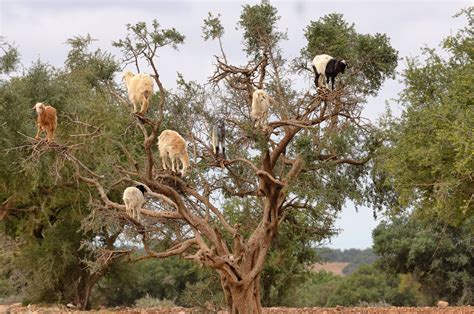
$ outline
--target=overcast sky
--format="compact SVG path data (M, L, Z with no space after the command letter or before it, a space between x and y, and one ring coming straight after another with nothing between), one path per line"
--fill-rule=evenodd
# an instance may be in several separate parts
M0 0L0 34L18 47L22 57L22 63L26 68L38 59L59 67L63 65L69 47L64 44L67 39L77 35L89 34L98 41L95 45L120 57L119 52L111 46L111 41L126 37L126 24L142 21L149 23L155 18L165 28L174 27L186 37L185 42L177 51L169 49L161 52L158 67L165 87L173 87L178 71L188 80L205 82L212 72L213 55L218 53L217 42L203 42L201 30L202 23L208 12L220 14L225 29L224 46L229 61L234 64L246 64L241 47L241 31L236 28L242 5L256 3L260 1L118 1L40 0L36 1ZM296 57L305 43L303 30L310 23L329 13L337 12L344 14L346 22L353 23L359 33L385 33L390 37L392 46L399 51L399 57L418 56L422 46L437 47L442 39L467 24L465 18L451 18L462 8L472 5L474 1L270 1L276 7L281 18L279 24L280 30L287 30L288 38L282 45L285 55L289 59ZM336 225L343 230L340 235L332 240L331 247L340 248L366 248L372 246L371 231L377 225L370 209L360 208L358 214L352 205L348 203ZM378 96L370 99L364 112L365 117L375 120L385 109L386 101L394 98L401 89L398 79L386 82ZM395 113L400 112L400 108L392 104L392 109ZM402 59L397 70L401 71L405 64Z

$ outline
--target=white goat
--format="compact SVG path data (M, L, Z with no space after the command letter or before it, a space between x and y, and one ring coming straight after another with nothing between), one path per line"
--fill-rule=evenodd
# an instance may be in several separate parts
M259 125L263 126L266 122L267 118L268 110L270 106L270 96L262 89L257 89L253 92L252 99L252 110L250 115L255 122L255 126Z
M142 185L138 185L136 186L128 187L124 190L123 195L123 200L126 207L126 213L132 218L139 222L141 221L141 217L140 210L146 201L144 196L146 191L145 187Z
M141 108L139 114L142 115L146 113L148 109L150 99L153 94L153 80L150 75L141 73L135 75L130 71L126 71L123 77L124 82L125 81L127 88L129 100L133 104L135 114L137 111L137 105L140 104Z
M329 80L331 80L332 86L332 90L334 90L334 85L335 77L340 73L344 73L347 63L345 60L338 60L329 55L326 54L316 55L312 62L315 73L315 80L316 88L323 85L327 88L329 88ZM320 80L322 80L322 84L318 84Z
M189 157L187 151L187 147L186 142L180 135L180 134L172 130L163 130L158 138L158 146L162 163L164 170L167 170L167 162L169 158L171 165L172 172L176 172L178 167L178 158L182 164L181 175L184 176L187 169L190 168ZM174 167L176 162L176 168Z
M54 133L57 127L57 114L55 108L46 104L39 102L32 108L36 110L37 116L37 131L35 139L39 139L41 131L45 131L47 135L47 141L49 142L54 139Z

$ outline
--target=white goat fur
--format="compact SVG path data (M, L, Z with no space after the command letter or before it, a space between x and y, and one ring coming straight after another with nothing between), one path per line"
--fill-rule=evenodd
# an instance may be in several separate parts
M140 209L142 208L146 201L144 196L142 192L137 187L131 186L133 187L128 187L124 190L123 195L123 200L126 207L126 213L135 220L140 221L141 219Z
M47 142L54 140L54 133L57 127L57 114L55 108L46 104L39 102L33 107L36 111L37 115L37 132L35 138L39 139L41 130L42 131L46 132L47 136Z
M169 158L171 164L171 168L173 172L177 171L178 165L178 158L182 164L181 175L184 176L186 171L190 166L189 161L189 156L187 152L187 148L186 141L182 138L180 134L172 130L164 130L160 135L158 139L158 146L162 163L164 170L168 169L167 168L167 163ZM176 162L176 168L174 167Z
M252 118L262 125L266 119L267 117L268 109L270 105L270 96L264 90L260 89L256 89L253 93L252 98L252 109L251 114L250 114Z
M127 71L123 77L127 87L128 95L130 101L134 107L134 112L137 112L137 105L140 104L141 106L140 114L144 114L148 111L149 103L150 99L153 94L153 80L150 75L141 73L134 75L131 71Z
M321 84L327 87L325 88L329 88L327 81L327 79L325 73L327 64L333 57L329 55L326 54L316 55L312 62L315 67L317 72L320 76L318 82L318 86L320 81L324 82Z

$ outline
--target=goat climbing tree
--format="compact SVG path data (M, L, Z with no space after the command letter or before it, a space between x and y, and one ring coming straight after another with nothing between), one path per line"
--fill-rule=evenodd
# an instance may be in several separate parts
M129 124L123 126L122 136L109 138L117 145L117 157L114 161L114 170L106 173L75 157L70 145L44 146L56 151L58 157L73 166L75 178L93 188L97 193L89 223L120 231L129 240L144 248L142 256L132 249L126 251L100 247L97 263L108 262L112 256L130 255L132 259L163 258L177 255L215 270L219 275L230 313L261 313L260 277L269 250L282 224L309 221L310 229L306 230L324 238L332 227L335 212L341 209L347 199L360 203L370 198L371 181L367 179L371 155L378 143L374 127L360 117L367 95L374 95L385 78L393 75L397 62L397 53L384 35L362 35L344 21L341 15L333 14L311 23L306 30L308 45L292 63L287 61L279 44L287 37L277 29L277 10L265 1L259 4L244 6L239 23L244 32L243 48L249 61L244 65L233 65L223 43L224 30L219 19L210 14L204 25L204 38L219 40L219 55L214 57L215 69L206 85L186 81L179 74L177 91L167 90L163 84L157 60L160 50L169 47L175 48L184 42L184 36L174 29L162 29L156 20L150 27L143 23L128 26L129 35L113 44L123 52L124 64L134 65L137 71L152 73L158 87L146 116L130 115ZM163 129L175 129L188 140L193 169L184 178L160 168L155 140ZM335 91L316 90L310 69L305 62L317 53L326 53L347 59L350 67L344 76L338 76ZM150 200L141 212L145 218L140 222L128 218L119 197L126 186L138 182L147 186ZM269 120L265 127L255 129L250 116L252 93L255 88L264 88L272 97ZM226 125L227 160L212 155L210 136L213 124L224 118ZM109 86L111 105L128 106L125 94L113 86ZM96 217L120 216L120 228Z

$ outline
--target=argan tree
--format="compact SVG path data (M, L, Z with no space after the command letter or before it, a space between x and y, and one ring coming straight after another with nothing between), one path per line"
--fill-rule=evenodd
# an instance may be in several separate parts
M217 39L220 44L220 55L215 57L215 69L206 85L187 81L179 74L176 91L166 89L160 76L158 53L168 47L175 48L184 42L184 36L174 29L163 29L156 20L150 27L143 23L127 26L128 36L113 43L123 52L124 63L134 66L138 71L152 73L158 87L147 116L130 115L127 123L120 125L122 133L101 131L101 140L108 139L115 144L116 154L109 156L108 167L98 166L76 157L77 152L88 148L78 147L71 137L68 142L41 146L43 150L53 151L66 168L71 166L77 181L96 190L91 199L93 210L83 224L90 230L121 230L117 241L145 249L130 255L133 260L179 256L217 271L231 313L261 313L261 276L269 250L280 229L288 225L303 228L302 232L314 234L315 241L323 239L334 232L332 223L336 214L349 198L359 205L367 198L371 183L367 176L370 166L371 154L379 143L373 126L361 118L362 107L368 95L374 95L385 78L393 75L397 62L397 53L384 35L360 35L338 15L331 15L311 24L306 31L308 46L303 49L300 59L320 53L346 58L351 67L345 75L338 77L336 91L316 90L309 68L298 62L287 62L279 45L287 36L277 28L278 16L275 8L265 1L259 5L244 5L239 24L244 33L243 46L248 62L243 65L233 65L226 55L223 43L224 30L219 19L210 14L203 26L205 39ZM193 169L184 177L161 168L156 146L158 134L165 129L175 129L188 140ZM139 222L127 217L119 196L125 187L139 182L147 186L150 201L141 211L145 219ZM256 128L250 116L252 93L257 88L265 89L272 97L269 120L260 128ZM210 131L218 119L226 122L227 160L213 155L210 143ZM92 270L115 251L99 245L93 239L84 245L94 248L100 258L91 263ZM110 106L127 106L126 95L114 86L110 86ZM334 29L335 37L326 38L327 29ZM316 45L323 39L332 45L326 46Z
M474 116L472 92L474 81L473 51L474 39L472 26L474 22L474 7L469 7L459 12L455 17L465 17L468 25L442 40L443 55L430 48L423 48L423 58L409 58L403 74L405 86L398 101L404 111L399 119L387 115L384 127L387 146L378 151L376 171L383 180L383 188L393 196L385 199L392 214L387 221L377 227L373 233L374 249L380 257L382 268L390 273L404 274L413 288L420 291L418 303L431 304L437 300L442 299L460 305L473 303L474 269L473 240L474 220L473 196L474 192L474 142L472 134L474 127Z
M110 167L110 155L115 152L117 144L109 140L111 135L123 132L115 126L127 123L127 108L109 105L110 87L114 85L113 76L119 67L110 55L99 50L90 53L88 47L91 37L75 37L67 41L71 46L64 70L39 61L32 65L22 73L4 77L0 84L0 141L2 148L0 152L0 231L5 239L0 247L1 254L2 272L14 291L27 302L71 302L82 308L89 308L89 299L93 286L106 273L113 275L109 269L122 255L114 244L121 233L121 224L116 228L93 228L86 219L95 207L90 198L89 186L80 186L72 179L74 172L64 158L57 158L57 150L61 150L59 143L70 143L68 150L85 165L93 165L94 169L104 171ZM39 101L50 103L57 108L60 127L57 132L57 143L52 144L55 150L47 150L43 142L34 140L35 121L32 106ZM94 241L94 248L108 248L113 254L101 255L89 250L85 244ZM96 268L88 268L88 261L102 261ZM8 69L14 69L16 64L11 64Z

